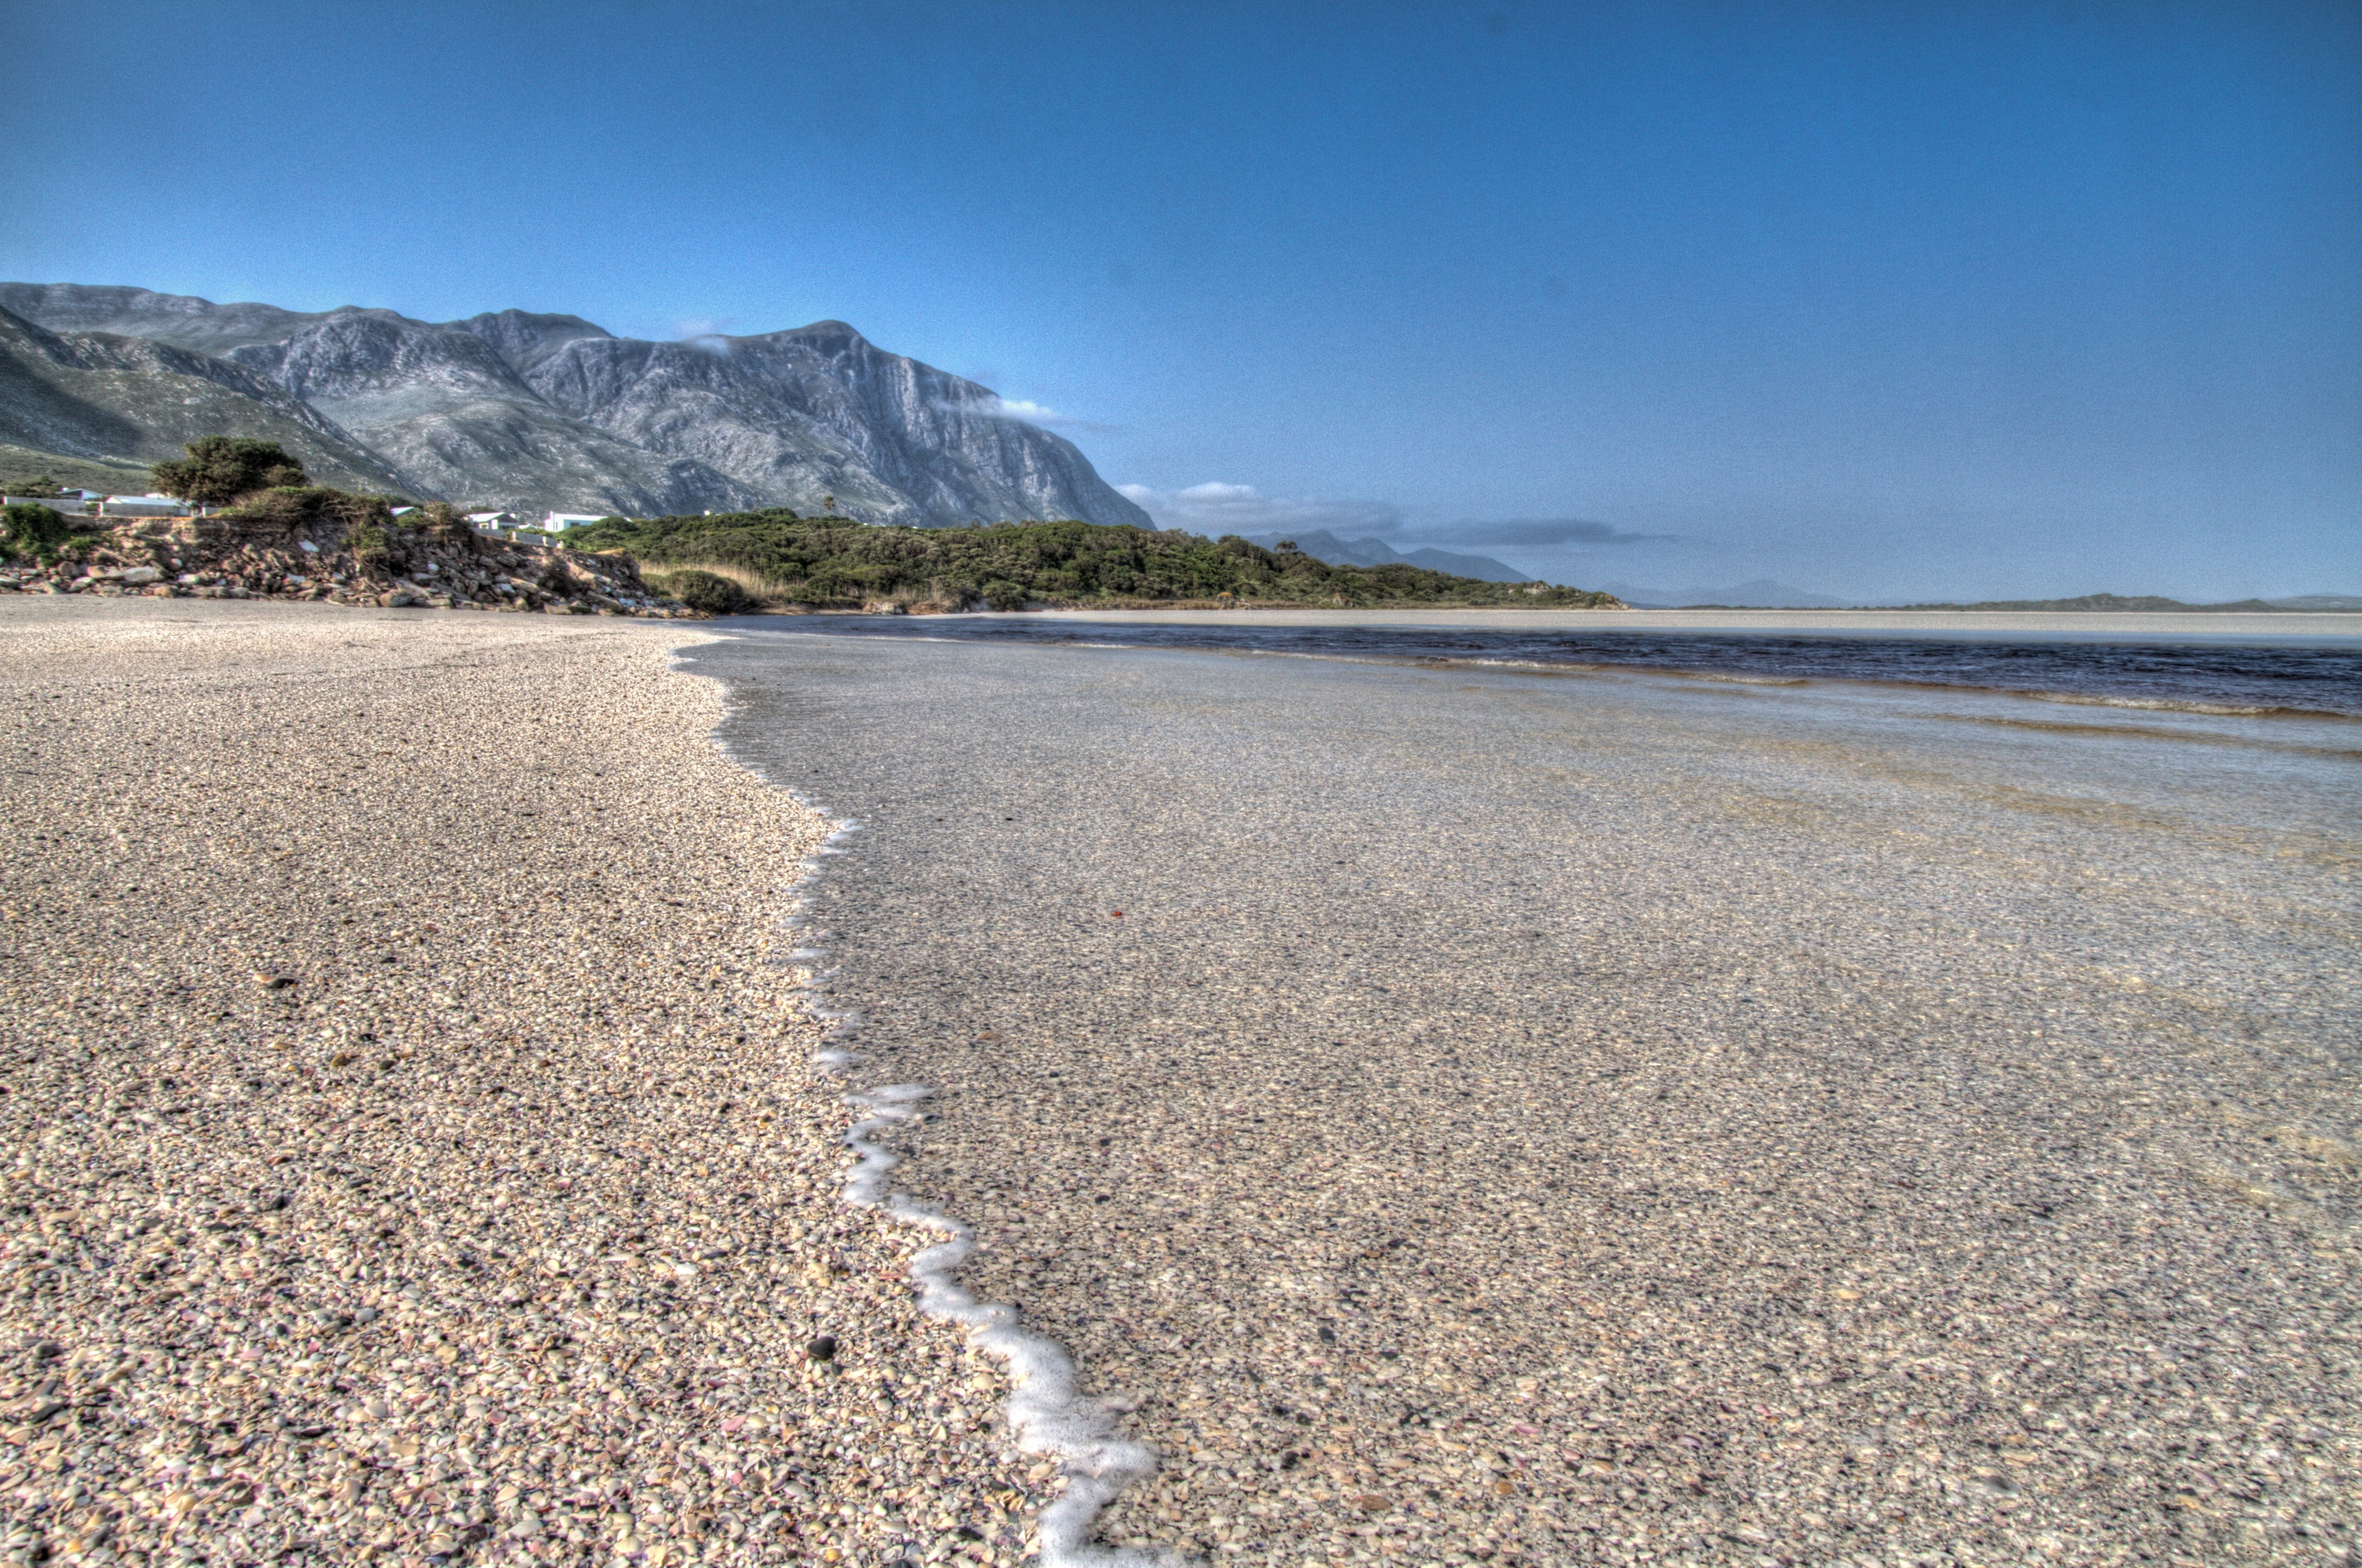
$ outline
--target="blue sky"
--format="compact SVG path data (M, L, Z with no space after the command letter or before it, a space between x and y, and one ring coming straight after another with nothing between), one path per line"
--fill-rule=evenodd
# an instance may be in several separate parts
M0 36L18 85L0 104L0 277L119 283L310 309L362 303L437 320L509 305L579 313L619 333L759 332L826 317L1031 403L1166 519L1242 529L1319 526L1484 549L1564 580L1693 587L1767 577L1871 600L2120 590L2208 597L2362 589L2362 8L2350 4L1747 5L1118 6L599 4L0 4Z

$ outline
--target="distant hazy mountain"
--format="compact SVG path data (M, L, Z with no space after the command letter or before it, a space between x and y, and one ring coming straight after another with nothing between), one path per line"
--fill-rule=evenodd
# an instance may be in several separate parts
M2347 612L2362 611L2362 595L2322 593L2295 596L2269 601L2278 608L2290 611Z
M1403 554L1374 537L1343 541L1328 530L1242 536L1267 550L1291 539L1304 553L1328 564L1366 566L1405 564L1459 576L1496 582L1531 582L1536 577L1491 558L1451 552L1428 547Z
M1665 590L1622 584L1605 584L1605 590L1636 608L1672 608L1694 605L1765 608L1842 608L1849 601L1812 593L1768 580L1755 580L1729 587Z
M507 311L436 325L370 308L305 313L100 285L0 285L13 336L0 335L0 441L84 458L171 456L189 436L217 431L279 438L282 425L319 478L505 509L658 514L780 504L816 513L832 495L841 513L864 521L944 526L980 519L1070 518L1152 527L1146 513L1107 485L1071 442L1006 415L991 390L873 346L836 321L756 337L664 343L618 338L580 317ZM58 378L113 356L137 370L110 381ZM190 403L169 375L207 381L216 392Z

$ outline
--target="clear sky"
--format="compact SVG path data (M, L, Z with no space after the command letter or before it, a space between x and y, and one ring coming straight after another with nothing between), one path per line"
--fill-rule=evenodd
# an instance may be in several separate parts
M1868 600L2141 591L2200 597L2362 591L2362 5L2328 3L1577 5L1126 5L527 3L225 5L1 0L0 278L119 283L300 308L370 304L437 320L508 306L578 313L630 336L764 331L827 317L1032 404L1164 518L1242 529L1316 526L1482 548L1562 580L1690 588L1761 578Z

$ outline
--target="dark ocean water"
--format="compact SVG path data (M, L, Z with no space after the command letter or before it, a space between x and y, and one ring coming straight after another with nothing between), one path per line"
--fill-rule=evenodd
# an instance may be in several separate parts
M2180 640L2096 635L2013 635L1618 630L1499 630L1382 625L1104 623L1009 616L924 617L815 615L797 618L746 617L734 624L747 630L832 635L1254 652L1433 664L1468 664L1546 670L1627 669L1747 682L1859 682L2005 693L2114 707L2230 714L2362 718L2362 638L2222 636Z

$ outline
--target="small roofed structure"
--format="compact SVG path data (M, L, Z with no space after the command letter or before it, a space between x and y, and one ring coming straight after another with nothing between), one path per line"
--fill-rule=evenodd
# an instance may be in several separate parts
M603 514L564 513L554 511L546 513L539 525L544 532L562 533L572 528L588 525L601 521Z
M109 517L170 517L189 515L193 510L188 502L178 498L151 493L139 495L109 495L100 502L100 515Z

